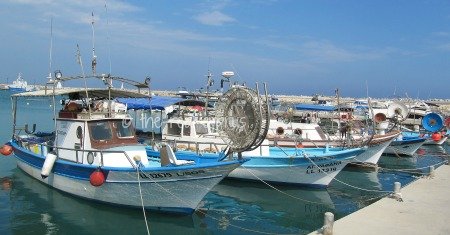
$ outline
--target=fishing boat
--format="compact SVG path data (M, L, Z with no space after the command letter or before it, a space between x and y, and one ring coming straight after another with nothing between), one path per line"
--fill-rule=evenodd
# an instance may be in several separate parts
M392 141L399 136L400 132L401 131L393 130L387 133L378 129L379 133L375 134L369 135L364 128L353 128L347 132L345 136L341 136L337 132L334 136L324 132L318 124L310 123L287 123L275 120L271 120L269 131L267 138L270 144L283 147L290 147L313 148L329 146L340 147L354 147L367 146L367 150L361 153L353 159L353 163L362 164L375 167L385 149L389 146ZM348 124L355 127L355 124Z
M28 84L27 81L22 78L22 74L20 73L19 72L17 79L13 81L13 83L7 86L10 91L19 92L31 91L35 90L35 87Z
M405 138L414 138L421 137L426 139L424 143L424 145L441 145L445 143L447 141L448 137L447 132L423 133L411 131L403 131L402 134Z
M425 138L417 137L407 137L399 136L398 138L393 141L392 142L386 149L384 153L390 154L394 154L400 156L400 155L413 156L418 149L423 145L426 140Z
M113 101L117 97L150 97L139 92L112 88L112 80L125 81L139 88L148 87L148 84L139 83L108 75L88 77L105 81L106 89L88 88L75 88L57 89L20 93L12 95L13 111L13 135L8 144L2 147L2 154L13 153L17 160L18 167L38 181L56 189L78 197L109 204L131 207L141 207L147 209L169 212L192 213L209 190L237 167L246 161L242 159L193 159L189 161L178 160L163 152L158 160L147 158L145 146L138 143L132 123L123 104ZM36 125L30 130L29 125L20 126L17 117L18 100L31 97L52 97L54 110L54 131L50 133L36 132ZM73 80L81 77L72 77L62 78L60 73L54 81L54 87L60 81ZM64 97L61 110L56 110L55 97ZM161 151L170 151L170 146Z
M241 153L243 157L250 160L230 173L227 177L244 180L263 180L271 183L301 185L315 187L326 187L341 170L358 155L365 152L366 148L353 148L349 149L340 147L335 148L331 147L316 148L274 147L270 147L268 141L264 139L263 143L252 151L245 151ZM216 159L221 157L220 153L225 149L225 144L220 135L218 130L220 123L216 120L212 118L204 119L198 116L192 117L186 116L182 118L173 117L165 122L165 126L162 132L162 140L174 146L174 154L177 159L188 160L195 158L212 158ZM147 153L149 157L158 159L160 156L158 144L147 147ZM235 153L234 158L237 157Z
M422 125L425 131L403 131L402 134L405 138L414 138L421 137L426 139L423 145L441 145L447 141L448 135L444 129L444 120L441 115L437 113L432 112L425 115L422 119Z
M343 148L313 148L307 149L285 148L262 146L262 154L257 153L260 151L243 152L242 156L250 160L234 170L227 177L241 180L262 181L270 183L296 185L320 188L327 187L336 175L350 162L359 154L363 152L364 148L341 149ZM203 153L199 154L192 151L180 150L174 153L177 159L188 160L200 157L218 159L221 155L214 153ZM148 156L157 159L160 157L159 150L148 147L147 152Z
M259 94L245 87L235 86L225 93L216 105L215 116L204 116L192 113L196 115L181 114L177 117L173 117L167 120L162 131L162 140L173 146L175 151L171 153L175 158L187 161L197 158L210 158L217 159L226 158L235 159L241 157L250 160L241 167L230 173L229 177L247 180L261 180L273 183L285 184L304 185L316 187L326 187L340 170L358 154L365 150L361 148L344 149L340 148L328 148L304 149L269 147L266 138L270 120L268 112L269 99L266 94L266 101L261 100ZM160 159L160 145L156 144L147 148L147 155L151 158ZM226 145L238 150L227 151ZM253 147L247 149L241 145ZM242 117L243 113L249 117ZM229 142L232 136L232 143Z

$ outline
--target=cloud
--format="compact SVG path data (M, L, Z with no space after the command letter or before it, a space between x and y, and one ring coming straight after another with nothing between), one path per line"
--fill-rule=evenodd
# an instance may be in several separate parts
M207 13L203 13L194 17L194 19L203 24L207 25L216 26L220 26L225 24L228 23L236 22L236 19L233 18L221 12L216 10L216 11L209 12Z
M448 37L450 36L450 32L443 31L439 31L437 32L433 32L432 35L442 37Z
M437 45L437 49L444 51L450 51L450 43L445 43L447 44L442 44L438 46Z

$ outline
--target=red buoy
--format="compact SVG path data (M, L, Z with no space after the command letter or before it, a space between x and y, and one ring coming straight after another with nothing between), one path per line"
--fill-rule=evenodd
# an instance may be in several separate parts
M92 186L98 187L102 185L105 181L105 176L103 172L98 167L90 176L90 182Z
M424 155L426 153L424 149L419 148L416 153L419 155Z
M442 137L440 133L436 132L434 133L433 133L431 137L433 141L434 140L436 142L440 141Z
M8 145L5 145L0 148L0 153L6 156L10 155L11 153L12 155L13 150L12 146Z

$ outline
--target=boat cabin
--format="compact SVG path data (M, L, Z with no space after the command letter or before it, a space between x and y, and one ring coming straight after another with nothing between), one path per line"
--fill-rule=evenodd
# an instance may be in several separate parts
M57 111L55 106L55 117L54 119L55 131L44 138L35 135L34 131L29 131L25 128L26 135L20 135L20 129L14 125L14 136L24 144L31 146L37 146L38 151L32 151L43 156L50 152L56 154L58 158L77 163L104 166L117 166L129 164L131 158L138 155L142 158L142 164L146 164L147 160L145 152L145 148L139 145L131 119L127 113L126 105L117 102L110 99L102 98L109 96L113 98L119 96L126 97L144 95L129 91L100 89L96 90L89 90L89 99L83 96L87 90L84 89L57 90L58 95L68 95L69 99L63 101L61 110ZM50 96L42 91L38 91L25 94L18 94L17 97L30 96Z

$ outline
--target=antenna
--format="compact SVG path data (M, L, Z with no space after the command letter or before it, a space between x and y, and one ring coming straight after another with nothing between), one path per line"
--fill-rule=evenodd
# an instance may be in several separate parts
M51 26L50 30L51 36L50 42L49 55L49 74L47 78L50 80L47 82L50 82L52 78L52 53L53 37L53 32L52 28L53 22L53 17L51 17Z
M109 72L111 75L112 71L111 58L111 53L109 41L110 36L109 33L109 20L108 16L107 1L105 0L105 6L104 4L105 8L106 15L107 31L107 42L108 52L109 68Z
M82 62L81 55L78 43L77 45L77 52L76 56L77 58L77 62L80 66L81 67L82 75L84 79L85 91L86 95L86 99L88 103L89 114L89 118L91 118L91 108L89 104L89 98L86 78Z
M94 22L95 24L94 18L94 14L92 11L92 19L91 23L92 27L92 71L93 75L96 75L96 68L97 62L96 60L97 56L95 54L95 33Z
M205 110L205 114L206 118L208 115L208 111L209 95L209 87L213 85L214 81L212 78L213 75L212 74L209 68L209 63L208 65L208 72L206 76L207 78L206 91L206 95Z

